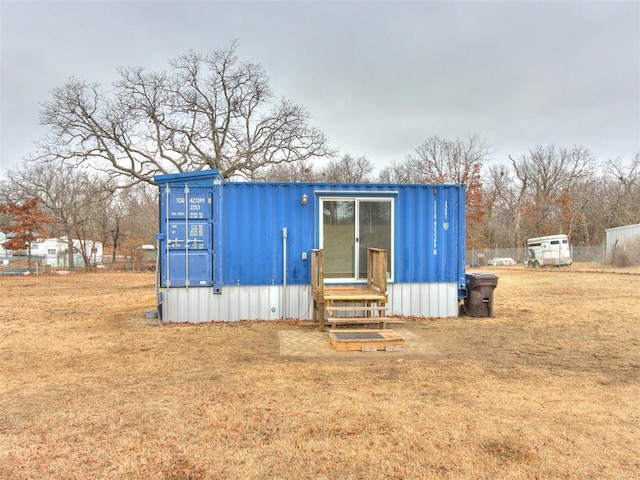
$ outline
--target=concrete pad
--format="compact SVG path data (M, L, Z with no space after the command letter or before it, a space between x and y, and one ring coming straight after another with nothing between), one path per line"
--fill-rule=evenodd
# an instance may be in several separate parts
M366 356L437 356L442 355L430 341L408 330L399 328L393 330L405 339L404 351L375 351L371 352L335 350L329 340L329 333L316 330L279 330L280 355L298 357L345 357L352 356L357 357Z

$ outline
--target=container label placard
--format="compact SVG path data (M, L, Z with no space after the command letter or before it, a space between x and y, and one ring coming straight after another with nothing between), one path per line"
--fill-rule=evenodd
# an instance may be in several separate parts
M193 188L190 192L172 192L169 196L169 209L168 214L170 218L209 219L212 218L213 209L212 208L212 192L202 189Z
M167 239L169 248L176 249L176 248L194 250L210 250L212 244L211 225L206 221L193 220L188 223L181 221L169 221Z

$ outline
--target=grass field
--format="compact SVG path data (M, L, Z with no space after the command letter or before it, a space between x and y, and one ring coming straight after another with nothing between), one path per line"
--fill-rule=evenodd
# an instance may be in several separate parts
M433 346L434 355L341 352L324 358L280 356L279 330L315 331L311 325L297 322L151 326L144 314L155 305L152 273L71 274L64 276L0 277L0 479L462 479L640 479L640 275L580 271L579 265L568 269L533 270L519 267L491 269L501 277L495 293L494 318L411 319L403 327Z

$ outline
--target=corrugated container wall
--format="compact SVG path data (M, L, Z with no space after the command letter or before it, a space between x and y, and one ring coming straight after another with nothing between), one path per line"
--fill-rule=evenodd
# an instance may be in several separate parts
M314 248L313 211L313 189L304 184L242 183L229 182L224 185L221 218L222 255L220 259L222 266L222 277L224 284L237 285L274 285L283 283L283 229L287 229L286 237L287 259L287 282L291 284L305 284L310 282L310 260L302 260L302 252L309 252ZM310 198L306 206L301 205L301 196L306 193Z
M324 184L280 183L229 183L224 185L221 225L222 233L222 277L225 284L264 285L282 283L282 229L287 228L287 246L288 256L287 281L292 284L306 284L310 282L310 266L308 260L302 260L302 253L319 247L319 198L361 196L390 197L394 199L394 282L458 282L464 285L464 189L458 185ZM303 195L307 195L307 205L303 206L300 201Z

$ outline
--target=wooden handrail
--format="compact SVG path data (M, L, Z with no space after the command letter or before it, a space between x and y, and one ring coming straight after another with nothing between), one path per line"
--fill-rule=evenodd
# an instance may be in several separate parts
M313 249L311 252L311 285L313 290L322 295L324 290L324 251L321 249Z
M387 252L385 249L375 248L367 248L367 286L375 288L379 290L381 294L386 294L387 284Z
M377 288L382 294L386 294L387 284L387 250L378 248L367 248L367 286ZM324 289L324 250L320 249L313 249L311 252L311 285L314 290L321 293Z

